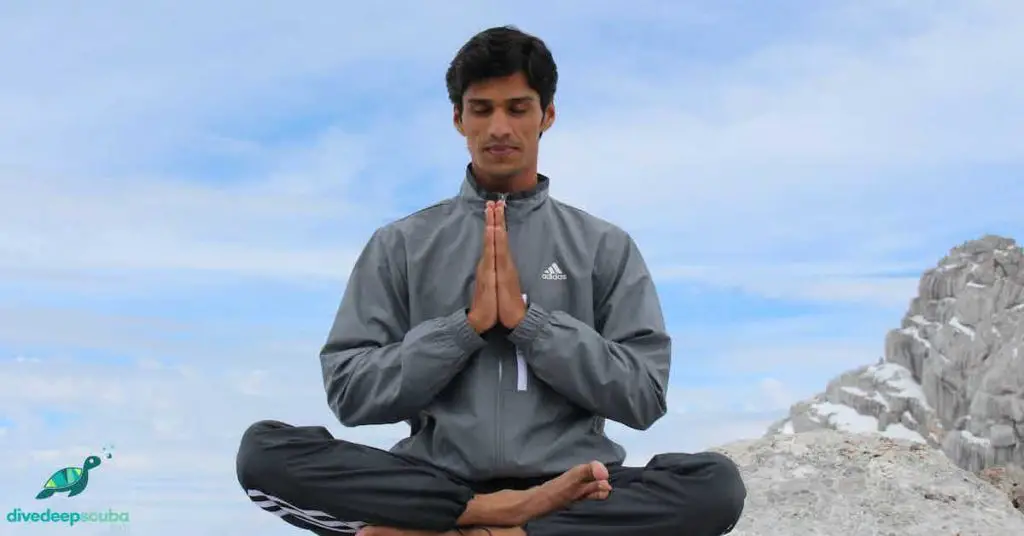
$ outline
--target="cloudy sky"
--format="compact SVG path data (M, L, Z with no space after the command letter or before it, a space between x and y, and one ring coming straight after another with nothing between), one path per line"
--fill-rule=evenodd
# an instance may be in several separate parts
M354 257L376 227L457 192L468 154L452 125L443 80L448 61L467 38L484 27L512 23L547 40L559 63L558 122L542 142L541 171L553 178L552 195L618 223L635 237L655 273L675 343L669 414L648 433L612 428L638 464L658 451L693 450L759 434L795 400L815 393L835 374L880 357L885 331L897 326L922 272L958 243L989 233L1024 238L1024 98L1024 4L1014 1L899 1L775 2L697 1L431 2L280 2L202 2L6 3L0 11L0 453L6 464L0 511L60 509L129 511L131 526L78 525L76 534L288 535L296 531L249 503L234 479L234 453L246 425L261 418L325 425L336 435L386 448L406 432L403 426L344 429L327 410L317 358ZM33 499L50 473L112 443L115 451L79 498ZM3 534L61 534L69 529L58 525L4 524Z

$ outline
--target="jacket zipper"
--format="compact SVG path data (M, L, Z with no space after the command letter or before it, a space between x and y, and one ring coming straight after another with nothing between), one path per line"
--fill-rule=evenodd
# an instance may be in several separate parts
M503 425L501 421L503 405L503 394L502 387L504 372L503 373L504 355L498 358L498 384L495 413L496 433L496 466L501 467L504 462L504 448ZM516 390L521 392L527 390L527 371L526 363L519 349L515 347L515 354ZM506 210L508 210L507 193L497 193L498 201L506 202ZM527 294L522 294L523 303L528 303ZM508 231L508 226L506 221L506 231Z
M496 468L502 468L504 464L503 440L504 442L502 416L503 403L502 388L504 355L499 353L498 358L498 380L495 413L495 434L496 438L495 445ZM506 198L506 193L499 193L498 196L499 201L505 202ZM506 209L509 209L506 202ZM506 222L506 232L508 227Z
M527 381L528 377L526 363L518 347L515 348L516 364L516 390L520 392L526 391L528 386ZM498 199L501 201L507 201L507 193L498 193ZM524 293L522 297L524 304L528 304L528 296ZM502 368L499 364L499 385L502 378ZM508 207L506 203L506 211ZM507 223L506 228L507 231Z
M515 350L517 370L517 391L523 392L526 391L528 386L527 381L528 379L526 363L519 348L516 346ZM528 305L528 295L523 292L522 297L524 305Z

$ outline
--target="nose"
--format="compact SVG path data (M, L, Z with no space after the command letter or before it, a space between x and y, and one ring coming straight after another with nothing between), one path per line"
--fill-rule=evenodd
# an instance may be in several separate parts
M491 120L489 126L489 135L491 139L505 139L511 136L511 121L506 111L498 109L491 116Z

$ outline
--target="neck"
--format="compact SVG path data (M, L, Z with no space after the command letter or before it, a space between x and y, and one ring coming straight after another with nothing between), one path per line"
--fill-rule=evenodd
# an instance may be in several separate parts
M538 179L537 170L535 165L513 174L505 175L500 175L488 174L482 173L473 163L472 168L473 176L481 187L485 190L496 193L514 193L533 189L538 183Z

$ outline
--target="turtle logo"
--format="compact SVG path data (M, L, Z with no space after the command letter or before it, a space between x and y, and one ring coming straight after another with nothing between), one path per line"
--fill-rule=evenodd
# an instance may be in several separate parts
M69 498L80 494L85 491L89 481L89 472L102 464L100 456L90 455L84 461L82 467L67 467L60 469L53 473L43 486L42 490L36 495L35 499L47 499L56 493L67 492ZM112 456L110 450L106 446L103 450L103 456L109 460Z

